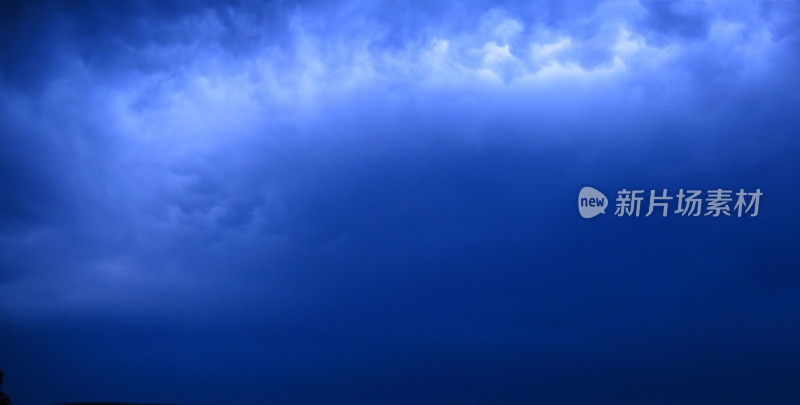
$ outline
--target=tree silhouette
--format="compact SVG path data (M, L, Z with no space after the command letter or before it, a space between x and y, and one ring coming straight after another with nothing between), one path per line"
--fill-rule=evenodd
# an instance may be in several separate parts
M9 397L0 391L0 405L10 405L11 403ZM1 369L0 371L0 387L2 387L4 374L3 373Z

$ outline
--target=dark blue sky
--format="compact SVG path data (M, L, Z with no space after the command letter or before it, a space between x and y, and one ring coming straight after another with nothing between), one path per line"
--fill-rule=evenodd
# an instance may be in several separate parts
M800 219L798 213L800 162L800 3L793 1L492 2L422 4L346 0L337 2L76 2L6 3L0 11L0 359L10 399L20 405L92 400L226 404L296 403L575 402L800 401ZM739 188L764 191L758 218L612 217L580 218L575 205L579 188L591 184L613 198L618 189Z

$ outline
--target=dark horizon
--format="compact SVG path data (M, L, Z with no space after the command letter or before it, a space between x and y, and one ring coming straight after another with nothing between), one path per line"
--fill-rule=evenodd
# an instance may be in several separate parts
M151 404L142 403L118 402L70 402L72 403L54 404L52 405L182 405L180 404L167 404L149 403ZM184 405L191 405L189 404L181 404Z

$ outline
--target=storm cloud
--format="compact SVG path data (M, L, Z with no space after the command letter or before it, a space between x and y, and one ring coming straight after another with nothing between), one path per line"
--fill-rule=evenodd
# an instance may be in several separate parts
M795 1L667 1L435 3L342 1L338 2L216 2L46 3L4 6L0 48L0 182L4 188L0 204L0 358L11 397L21 403L110 400L204 403L256 403L307 400L402 402L464 400L492 401L685 398L798 398L800 295L797 201L800 34L800 9ZM585 221L575 213L574 197L584 184L602 189L759 188L766 193L759 218L651 218Z

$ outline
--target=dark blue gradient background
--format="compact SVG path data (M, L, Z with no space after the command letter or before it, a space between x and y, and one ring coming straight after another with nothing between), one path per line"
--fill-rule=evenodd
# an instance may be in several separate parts
M223 404L324 403L708 402L797 403L800 399L800 189L800 2L788 1L450 2L383 2L344 0L336 2L4 2L0 41L0 366L7 375L5 390L17 405L100 400ZM617 189L738 188L764 191L758 218L617 218L607 215L584 221L576 210L577 191L589 184L612 196Z

